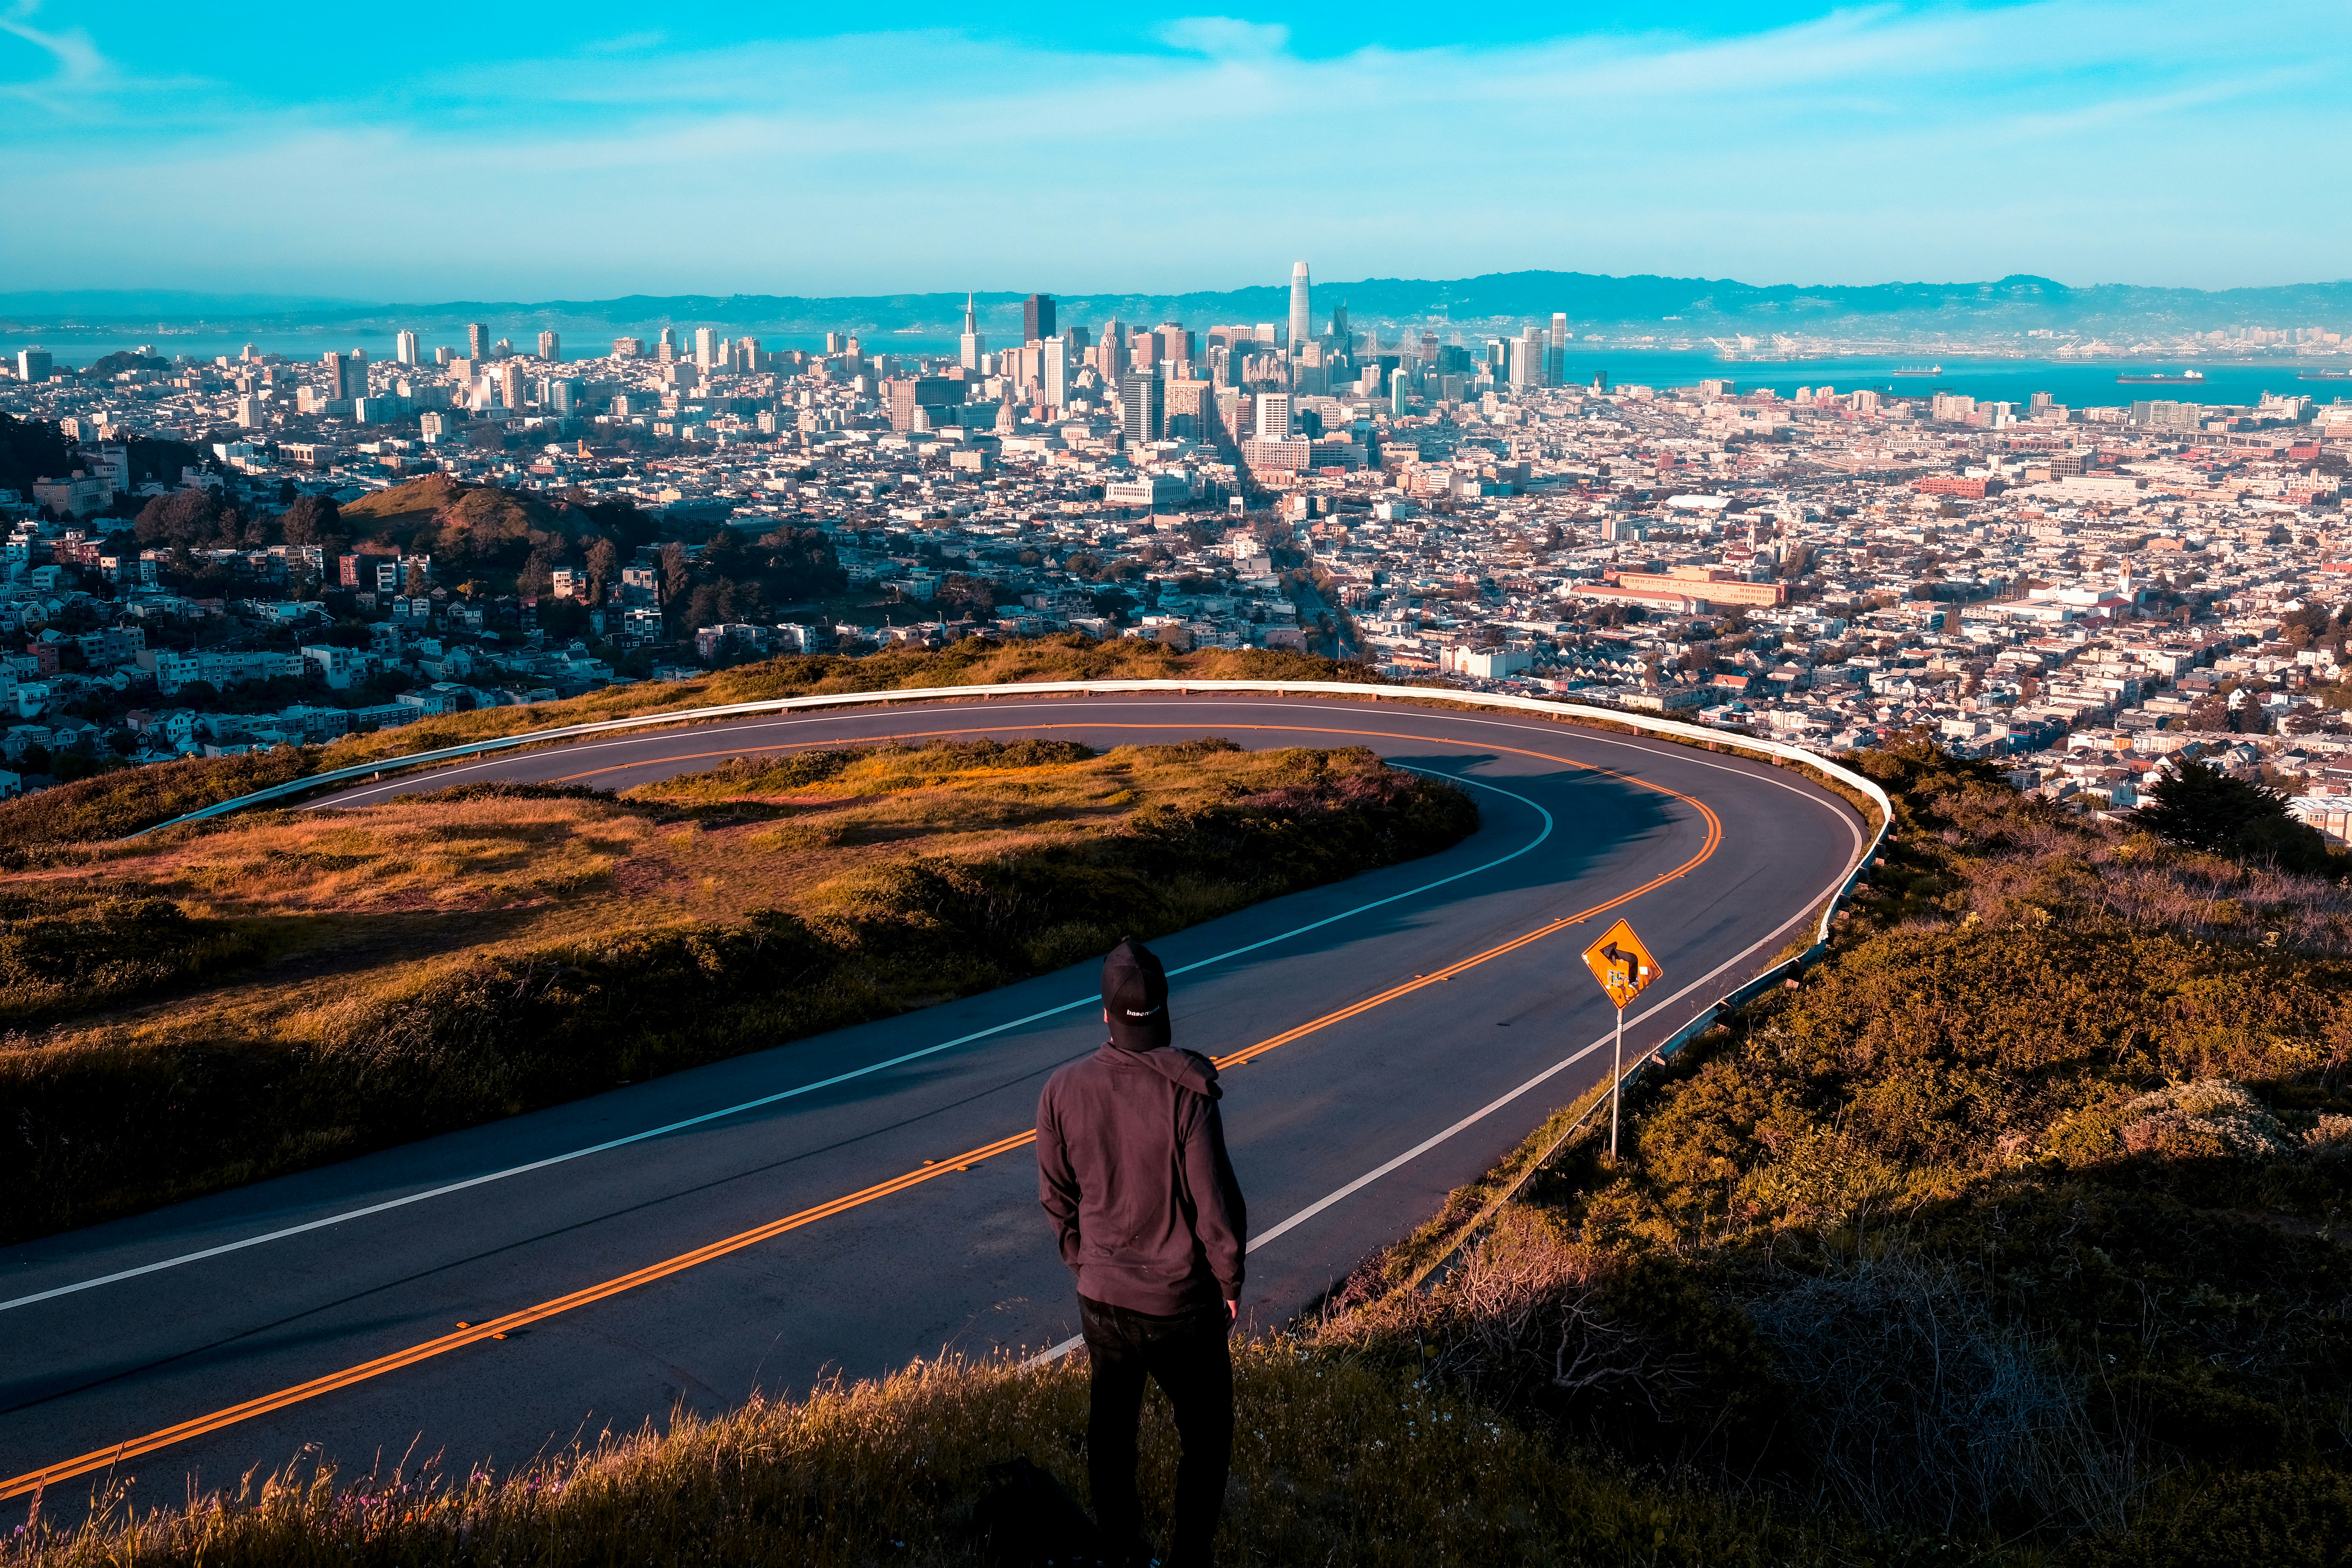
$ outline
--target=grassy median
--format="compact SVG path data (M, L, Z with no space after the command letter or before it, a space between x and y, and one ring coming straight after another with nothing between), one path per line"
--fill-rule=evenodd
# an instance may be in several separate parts
M1472 830L1476 810L1458 789L1388 768L1364 750L1253 752L1206 740L1100 752L1056 740L871 747L742 759L617 796L579 787L478 785L335 813L268 812L91 848L0 877L0 1180L15 1199L0 1215L0 1240L18 1239L473 1123L999 985L1276 896L1444 848Z
M940 650L905 649L859 656L795 656L743 665L684 680L639 682L567 700L437 716L407 725L344 737L327 746L290 747L232 757L194 758L108 773L0 804L0 859L22 864L139 831L220 801L335 769L539 731L708 707L807 696L1104 679L1377 680L1366 667L1306 655L1247 649L1180 653L1159 642L1129 638L1099 643L1081 634L1006 642L974 637Z

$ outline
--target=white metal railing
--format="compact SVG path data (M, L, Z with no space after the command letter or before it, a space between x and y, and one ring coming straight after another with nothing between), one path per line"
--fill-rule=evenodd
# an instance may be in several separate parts
M797 697L666 711L531 731L383 759L313 774L211 805L140 831L141 835L342 784L526 747L640 729L835 707L1010 697L1213 693L1332 696L1408 702L1433 701L1530 713L1557 720L1615 725L1684 743L1728 749L1814 770L1861 793L1879 808L1880 826L1822 915L1816 943L1826 942L1834 912L1875 854L1892 820L1892 802L1877 783L1821 754L1797 747L1633 712L1510 695L1358 683L1297 680L1104 679L913 689Z

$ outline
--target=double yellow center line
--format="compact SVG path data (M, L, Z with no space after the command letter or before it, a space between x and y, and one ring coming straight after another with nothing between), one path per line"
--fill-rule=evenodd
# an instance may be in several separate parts
M16 1498L365 1382L616 1296L1034 1143L1033 1128L575 1291L415 1344L389 1354L1 1481L0 1500ZM1706 824L1705 840L1692 858L1628 891L1434 972L1422 975L1215 1060L1221 1069L1247 1063L1268 1052L1490 962L1632 900L1690 871L1712 857L1723 837L1720 820L1704 802L1662 785L1559 756L1507 747L1481 746L1620 777L1624 782L1675 797L1695 807ZM1354 731L1311 731L1414 740L1430 737ZM1117 728L1179 728L1139 725Z

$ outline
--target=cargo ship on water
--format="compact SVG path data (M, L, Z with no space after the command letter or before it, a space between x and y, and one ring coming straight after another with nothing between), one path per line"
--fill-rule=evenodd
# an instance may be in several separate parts
M2313 369L2298 372L2297 381L2319 382L2352 381L2352 369Z
M1943 371L1940 365L1914 366L1897 366L1885 374L1894 377L1929 377L1942 374Z
M2206 378L2202 371L2189 370L2178 374L2158 373L2119 374L2116 379L2118 384L2194 385L2201 384Z

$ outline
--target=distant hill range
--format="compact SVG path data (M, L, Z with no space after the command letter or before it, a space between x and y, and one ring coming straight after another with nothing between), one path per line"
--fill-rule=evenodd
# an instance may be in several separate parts
M2023 274L1989 282L1849 286L1751 285L1732 280L1528 271L1451 280L1378 279L1316 284L1318 321L1342 300L1361 323L1447 321L1464 328L1494 329L1564 311L1580 329L1655 324L1674 333L1794 331L1866 333L2050 330L2080 332L2207 331L2240 325L2352 327L2352 280L2214 291L2124 285L2076 288ZM739 333L801 335L834 331L950 337L961 328L962 291L835 298L778 296L633 296L604 300L488 301L386 304L304 298L141 292L0 293L0 331L132 332L164 323L234 331L417 330L434 342L470 320L509 335L548 328L581 338L710 325ZM1284 321L1289 294L1286 280L1257 288L1179 294L1058 294L1061 323L1098 329L1112 315L1134 325L1177 319L1191 326ZM1000 342L1018 334L1022 295L993 290L977 296L984 331Z

